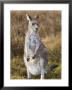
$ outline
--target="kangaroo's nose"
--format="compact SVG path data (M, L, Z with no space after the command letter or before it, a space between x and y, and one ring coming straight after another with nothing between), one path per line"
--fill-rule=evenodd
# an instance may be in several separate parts
M36 27L36 30L38 30L38 27Z

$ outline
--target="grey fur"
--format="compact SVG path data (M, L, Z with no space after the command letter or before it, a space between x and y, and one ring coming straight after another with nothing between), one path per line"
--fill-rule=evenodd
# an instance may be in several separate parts
M30 16L26 15L28 22L28 30L26 34L25 41L24 55L24 59L25 65L27 69L27 78L31 78L31 73L32 75L36 75L40 74L41 75L41 79L44 79L44 75L46 71L46 66L48 63L48 50L44 45L40 39L38 31L39 26L38 28L38 23L37 18L32 19Z

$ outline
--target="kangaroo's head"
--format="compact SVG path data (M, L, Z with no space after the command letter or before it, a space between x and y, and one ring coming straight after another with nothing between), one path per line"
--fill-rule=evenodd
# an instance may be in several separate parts
M26 15L28 22L28 30L32 32L38 32L39 25L38 24L38 16L36 16L33 18L32 18L28 15L26 13Z

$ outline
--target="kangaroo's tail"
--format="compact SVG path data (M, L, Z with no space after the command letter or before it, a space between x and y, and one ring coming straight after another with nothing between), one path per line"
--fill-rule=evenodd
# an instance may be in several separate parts
M48 68L48 72L50 72L57 67L59 66L55 64L53 64Z
M49 73L57 67L59 66L55 64L53 64L51 65L50 66L46 68L46 72L44 73Z

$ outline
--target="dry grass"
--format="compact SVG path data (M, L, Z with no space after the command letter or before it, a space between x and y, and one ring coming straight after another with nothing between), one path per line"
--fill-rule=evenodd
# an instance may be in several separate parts
M39 21L40 25L39 29L40 29L39 33L42 41L44 44L48 49L48 60L49 58L48 66L52 64L56 64L59 66L56 68L51 72L44 77L47 79L60 79L61 77L61 12L59 11L11 11L11 64L10 62L11 66L11 79L25 79L27 78L26 69L24 63L23 57L24 53L24 43L25 33L27 30L27 25L28 23L26 19L26 13L32 16L34 16L38 14L39 16ZM39 79L39 76L34 77L33 75L34 80L35 79Z

